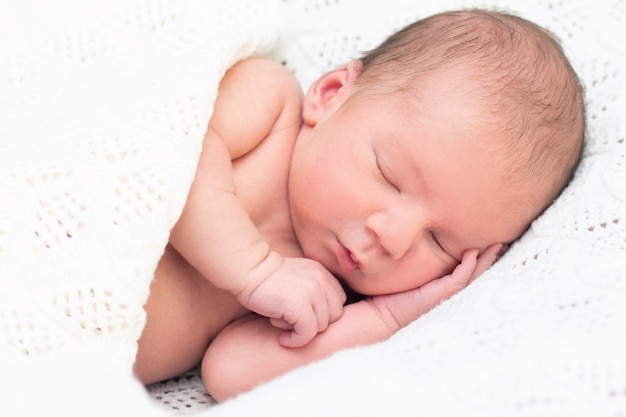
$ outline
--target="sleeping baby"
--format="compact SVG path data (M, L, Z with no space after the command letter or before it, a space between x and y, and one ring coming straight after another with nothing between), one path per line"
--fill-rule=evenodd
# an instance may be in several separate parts
M340 349L381 341L460 290L493 264L498 257L559 194L569 181L582 153L584 122L583 88L557 42L543 29L523 19L500 12L469 10L438 14L409 25L363 57L324 74L303 94L294 77L283 67L269 60L249 59L235 65L223 77L188 200L158 266L146 305L147 323L140 340L134 371L144 384L166 379L202 363L202 376L209 393L220 402L294 368L325 357Z

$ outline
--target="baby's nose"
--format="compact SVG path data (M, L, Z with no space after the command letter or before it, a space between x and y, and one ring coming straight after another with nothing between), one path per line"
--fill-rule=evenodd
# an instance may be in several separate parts
M395 210L392 212L382 212L374 214L368 218L367 226L377 237L383 249L395 260L402 259L414 244L423 229L422 223L417 216L413 215L407 210Z

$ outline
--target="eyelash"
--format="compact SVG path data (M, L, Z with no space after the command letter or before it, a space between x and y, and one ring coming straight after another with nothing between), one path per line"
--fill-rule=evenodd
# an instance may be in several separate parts
M443 248L437 238L433 232L430 232L430 235L433 240L437 246L438 246L443 249Z
M457 260L458 263L462 262L448 252L442 245L439 241L438 239L432 231L431 230L430 235L432 239L440 250L445 254L450 257L456 260Z
M379 161L378 157L376 157L376 165L379 172L385 181L399 192L400 190L385 174L382 169L380 164Z
M443 246L441 244L433 232L430 232L431 237L435 243L441 250L447 254L447 252Z

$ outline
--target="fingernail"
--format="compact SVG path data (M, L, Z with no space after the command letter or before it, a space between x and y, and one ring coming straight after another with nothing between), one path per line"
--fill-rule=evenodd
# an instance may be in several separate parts
M502 244L502 246L498 252L494 261L494 263L499 261L502 257L508 250L509 249L509 245L507 244Z

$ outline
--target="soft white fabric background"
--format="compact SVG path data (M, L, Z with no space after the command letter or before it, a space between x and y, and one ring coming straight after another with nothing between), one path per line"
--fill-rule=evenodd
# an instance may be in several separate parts
M329 416L425 415L430 416L626 416L626 119L626 29L626 4L620 0L530 1L287 0L282 2L137 0L96 2L16 0L0 3L0 286L0 415L33 415L56 412L68 415L159 415L163 413L131 376L130 367L144 319L142 308L152 273L172 225L182 208L220 75L234 60L278 46L271 54L293 70L305 87L319 74L373 46L393 30L413 20L446 9L489 5L515 12L549 28L560 37L587 90L589 125L584 159L572 184L499 263L468 288L383 343L341 352L324 361L299 369L235 400L203 411L205 415ZM192 375L151 390L171 412L198 412L207 402Z

